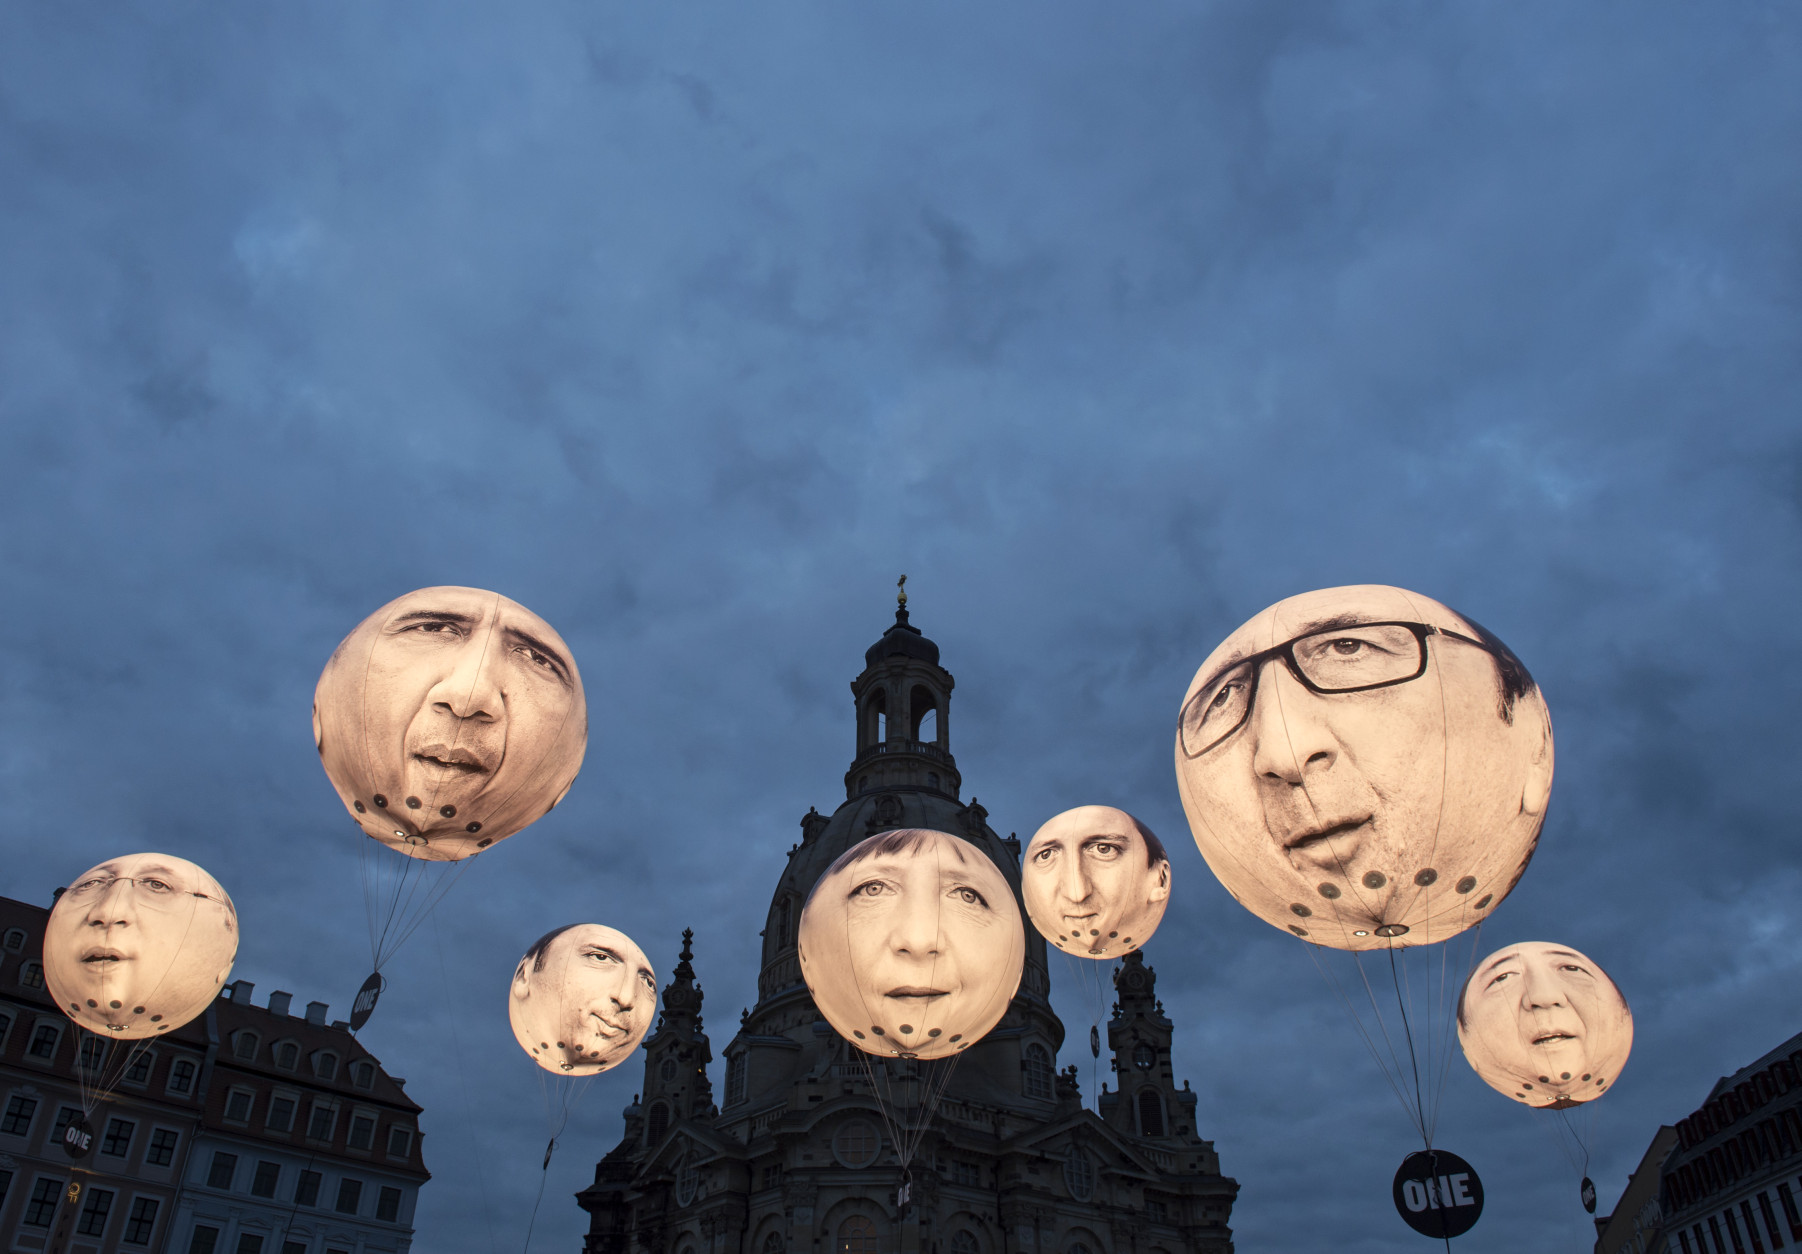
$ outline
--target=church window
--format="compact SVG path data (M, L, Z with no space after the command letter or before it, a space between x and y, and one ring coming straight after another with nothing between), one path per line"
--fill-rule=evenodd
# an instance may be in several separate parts
M1092 1160L1079 1146L1072 1145L1065 1158L1063 1172L1066 1186L1074 1199L1081 1202L1088 1202L1094 1194L1095 1172Z
M852 1119L840 1125L833 1137L832 1145L833 1153L842 1166L853 1169L861 1169L875 1162L880 1150L880 1137L873 1125L862 1119Z
M929 742L936 741L938 725L936 703L932 693L923 686L916 686L910 694L911 738L916 741Z
M674 1058L666 1057L660 1065L660 1077L666 1082L673 1081L677 1074L677 1064Z
M1023 1063L1023 1091L1029 1098L1051 1099L1053 1095L1053 1075L1051 1059L1047 1050L1042 1045L1032 1044L1026 1048Z
M1133 1052L1133 1064L1142 1071L1151 1071L1157 1062L1157 1054L1154 1048L1147 1042L1141 1041L1136 1043Z
M745 1100L747 1083L747 1053L741 1052L728 1059L726 1081L726 1103L729 1107Z
M974 1233L967 1229L959 1229L952 1237L950 1245L951 1254L979 1254L980 1248L979 1243Z
M837 1254L877 1254L876 1227L868 1217L854 1214L839 1225L835 1250Z
M688 1207L694 1200L698 1186L699 1174L692 1151L682 1159L678 1172L676 1188L676 1201L679 1206Z
M651 1105L647 1114L646 1145L655 1146L662 1138L669 1126L670 1113L667 1105L660 1101Z
M867 727L870 740L874 743L881 743L886 739L887 727L886 692L879 688L872 694L866 709Z
M761 1254L784 1254L784 1245L780 1232L772 1231L766 1235L761 1248Z
M956 1185L970 1187L981 1187L981 1170L979 1164L964 1160L954 1160L952 1164L953 1181Z
M1160 1137L1165 1135L1165 1124L1161 1096L1155 1089L1147 1088L1139 1092L1137 1102L1141 1136Z

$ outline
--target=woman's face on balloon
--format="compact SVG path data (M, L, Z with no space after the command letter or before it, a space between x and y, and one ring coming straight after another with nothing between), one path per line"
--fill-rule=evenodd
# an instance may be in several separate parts
M589 1075L613 1068L640 1045L655 1015L657 978L641 949L620 931L597 924L578 924L553 933L522 958L513 981L509 1015L518 1041L545 1069L564 1074Z
M1479 964L1466 986L1459 1011L1459 1035L1473 1066L1487 1083L1517 1100L1533 1105L1560 1105L1593 1099L1614 1082L1631 1048L1632 1020L1626 1001L1609 977L1581 952L1543 942L1528 942L1500 949Z
M939 1058L959 1051L993 1027L1018 985L1024 952L1018 907L1005 879L981 850L945 833L909 829L870 838L838 861L816 885L803 913L801 947L804 973L821 1009L840 1032L871 1052Z
M46 982L59 1007L84 1026L105 1035L144 1039L171 1030L199 1015L224 984L236 954L238 935L235 907L212 876L191 861L163 854L139 853L105 861L77 878L58 898L47 924L44 950Z

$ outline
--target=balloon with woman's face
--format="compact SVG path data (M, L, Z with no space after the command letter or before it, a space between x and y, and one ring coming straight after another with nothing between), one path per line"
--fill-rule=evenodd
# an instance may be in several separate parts
M376 611L347 636L330 658L316 688L313 722L321 762L347 810L370 837L411 857L437 861L460 860L522 829L548 812L569 789L584 757L587 727L584 691L573 657L560 636L538 615L497 593L462 587L432 587L409 593Z
M139 853L111 859L82 874L58 897L47 922L44 944L44 975L47 988L61 1010L80 1025L104 1036L132 1039L152 1038L186 1024L200 1014L219 993L229 975L238 946L238 921L232 900L210 874L189 860L158 853Z
M1179 788L1196 844L1229 893L1259 917L1313 943L1350 950L1440 942L1486 917L1519 880L1536 845L1552 783L1553 744L1547 707L1531 677L1511 651L1482 627L1430 598L1390 586L1354 586L1307 593L1273 605L1237 630L1200 666L1182 702L1174 754Z
M1081 806L1058 815L1039 828L1026 849L1022 872L1022 890L1029 918L1047 940L1065 952L1098 960L1110 959L1142 947L1162 920L1170 894L1171 866L1159 839L1127 812L1108 806Z
M654 1020L657 997L656 975L641 949L625 934L599 924L576 924L553 931L534 944L521 959L510 985L509 1018L517 1042L541 1067L558 1075L587 1076L614 1068L637 1049Z
M1462 992L1457 1017L1460 1043L1471 1066L1488 1085L1515 1100L1534 1107L1564 1108L1594 1099L1614 1084L1631 1051L1633 1032L1631 1012L1623 995L1597 964L1575 949L1546 942L1526 942L1501 948L1478 964Z
M819 1010L841 1035L870 1054L934 1060L961 1052L998 1024L1019 984L1023 968L1025 940L1018 908L1006 879L983 851L953 835L926 829L899 829L868 838L841 855L816 884L801 915L798 943L802 974Z

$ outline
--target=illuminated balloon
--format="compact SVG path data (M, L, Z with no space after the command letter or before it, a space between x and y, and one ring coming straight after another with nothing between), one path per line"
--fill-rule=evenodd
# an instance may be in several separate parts
M1170 895L1171 867L1163 846L1154 834L1126 812L1109 806L1083 806L1061 813L1040 827L1027 847L1022 869L1022 889L1028 915L1044 938L1068 953L1095 959L1111 959L1143 946L1161 922Z
M870 837L840 855L816 884L801 915L798 943L802 975L821 1013L841 1035L869 1053L923 1059L946 1058L967 1048L999 1023L1020 983L1026 945L1019 910L1006 879L982 850L950 834L926 829L899 829Z
M636 1050L654 1021L657 997L656 975L641 949L622 932L597 924L575 924L550 932L531 947L521 959L510 985L509 1018L517 1042L544 1069L560 1075L589 1076L615 1067Z
M1614 1084L1630 1054L1633 1032L1631 1011L1617 987L1600 967L1576 950L1544 942L1527 942L1499 949L1477 965L1460 998L1457 1018L1459 1041L1472 1068L1493 1089L1529 1106L1560 1109L1593 1100Z
M1486 917L1520 879L1536 845L1552 783L1554 745L1546 703L1524 665L1490 632L1432 599L1397 588L1369 585L1315 591L1288 599L1258 614L1214 650L1195 675L1181 707L1174 757L1181 796L1198 847L1229 893L1256 915L1313 943L1349 950L1440 942Z
M515 833L545 815L567 791L580 767L586 746L587 718L581 679L567 645L547 623L524 607L496 593L464 587L433 587L408 593L367 617L335 650L317 684L312 723L322 763L341 800L368 836L409 856L432 861L457 861Z
M191 861L163 854L139 853L111 859L80 875L56 900L46 926L43 955L45 984L58 1006L80 1025L111 1039L146 1039L173 1030L196 1018L219 993L229 975L238 946L237 916L231 899L211 875Z

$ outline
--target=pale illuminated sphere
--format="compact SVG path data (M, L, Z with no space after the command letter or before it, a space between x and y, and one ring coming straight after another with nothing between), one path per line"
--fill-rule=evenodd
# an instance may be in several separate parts
M1597 1098L1615 1083L1630 1053L1633 1035L1632 1013L1619 989L1599 966L1575 949L1546 942L1526 942L1499 949L1476 966L1460 997L1457 1017L1459 1040L1470 1065L1488 1085L1515 1100L1534 1107L1561 1109Z
M1094 805L1066 810L1043 825L1029 842L1022 866L1022 889L1028 916L1045 939L1067 953L1099 960L1110 959L1142 947L1162 920L1170 895L1172 869L1159 838L1131 815L1114 807Z
M43 952L45 985L59 1008L80 1025L108 1038L143 1039L164 1034L195 1019L219 993L229 975L237 950L239 934L235 906L211 874L186 859L158 853L138 853L111 859L82 874L58 897L47 921Z
M1000 1021L1021 980L1026 943L1013 890L984 851L950 834L926 829L898 829L867 838L841 855L815 884L801 915L798 943L802 974L820 1012L842 1036L870 1054L934 1060L960 1053Z
M656 974L640 948L622 932L599 924L577 924L554 930L535 943L521 959L509 988L509 1019L517 1042L541 1067L558 1075L592 1076L617 1066L636 1050L654 1021L657 998Z
M1277 603L1234 632L1198 669L1180 709L1174 760L1184 807L1198 847L1226 889L1252 913L1313 943L1350 950L1440 942L1487 917L1523 874L1538 840L1553 779L1553 742L1549 714L1536 683L1513 653L1480 625L1425 596L1394 587L1367 585L1314 591Z
M344 805L368 836L409 856L438 862L463 859L521 830L547 813L565 795L580 767L586 747L587 719L581 679L566 643L543 619L512 600L489 591L449 586L420 589L389 603L364 620L335 650L317 684L312 723L321 761Z

